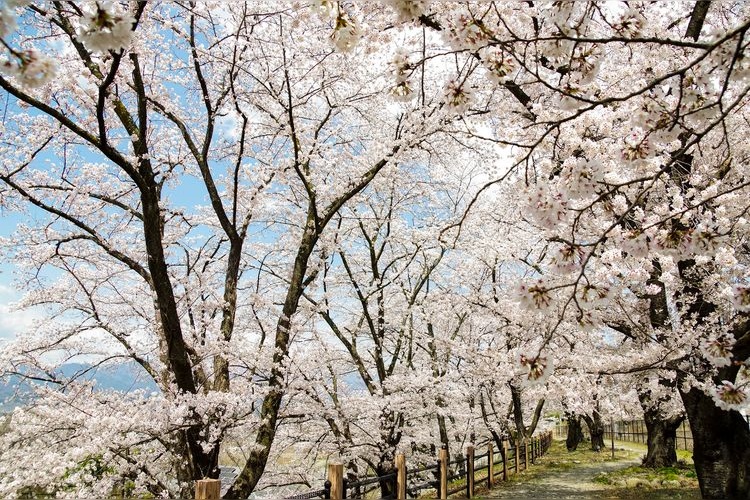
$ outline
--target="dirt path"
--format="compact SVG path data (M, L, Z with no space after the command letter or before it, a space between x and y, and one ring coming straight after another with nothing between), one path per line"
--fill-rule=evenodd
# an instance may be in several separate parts
M526 482L515 482L506 485L502 488L494 490L483 498L529 498L542 499L546 498L563 500L574 499L592 499L613 498L606 495L611 492L611 488L591 481L600 472L620 469L638 463L639 459L631 459L622 461L575 465L569 469L555 470L549 470L542 476Z
M528 473L532 476L526 479L508 482L490 492L483 494L480 498L489 499L549 499L553 500L608 499L657 499L662 500L679 498L684 499L700 498L699 494L682 490L647 490L639 488L615 488L592 481L601 472L610 472L640 463L640 455L631 453L616 460L593 463L573 463L565 467L539 467L544 471L535 472L533 465Z

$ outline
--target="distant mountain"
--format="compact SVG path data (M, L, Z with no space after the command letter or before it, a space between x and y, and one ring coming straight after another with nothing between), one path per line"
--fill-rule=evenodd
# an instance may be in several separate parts
M136 362L128 362L115 365L94 368L92 364L78 363L70 363L59 366L56 374L65 380L75 376L80 380L93 380L97 390L112 390L120 392L131 392L137 390L143 390L151 392L158 392L159 388L146 372ZM34 397L33 385L46 383L31 380L18 375L11 375L0 379L0 412L6 412L27 402Z
M74 363L65 364L60 367L60 373L66 377L70 377L80 374L82 379L95 381L97 389L106 390L113 390L121 392L129 392L137 390L158 391L158 387L151 377L145 372L141 366L134 362L130 362L99 368L92 369L92 364Z

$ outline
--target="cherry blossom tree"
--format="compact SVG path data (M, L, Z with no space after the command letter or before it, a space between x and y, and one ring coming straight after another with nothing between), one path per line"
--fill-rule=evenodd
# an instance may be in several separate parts
M356 61L334 51L315 10L279 8L274 2L225 6L201 4L171 5L66 2L40 6L9 4L3 11L4 65L0 85L6 92L8 110L3 127L2 207L27 212L31 219L3 247L25 268L26 304L48 306L50 319L3 351L5 369L59 385L60 390L42 388L38 403L15 413L3 462L9 467L49 449L49 442L67 442L44 475L15 477L4 484L4 492L40 483L59 492L103 494L115 487L130 492L189 496L193 480L217 475L219 454L225 437L243 431L255 440L230 495L246 496L257 486L269 456L287 388L290 348L306 317L297 314L305 289L319 277L316 249L340 210L383 171L444 124L442 93L413 115L388 105L390 76L379 71L382 56L376 51L359 51ZM59 364L83 356L101 365L123 359L132 360L160 385L158 395L97 395L90 386L60 377ZM69 406L68 423L46 429L51 414ZM98 471L94 482L85 466L93 460ZM279 251L268 254L268 239L278 242ZM76 482L72 470L87 476ZM335 46L349 47L340 36Z
M471 179L481 163L492 156L464 142L457 150L456 135L439 134L422 143L411 159L400 164L396 173L375 179L363 193L362 202L341 210L321 261L321 281L303 296L321 320L304 351L314 357L297 375L320 390L310 391L295 400L294 408L315 412L328 427L320 430L346 464L352 481L369 470L381 475L391 472L396 451L410 451L411 459L429 463L440 445L461 455L463 446L475 431L470 406L472 377L464 367L473 359L471 326L462 301L455 302L455 271L442 260L453 253L439 241L440 230L463 213L462 201L475 185ZM445 160L454 158L461 150L465 164L459 167ZM391 495L391 481L381 482L382 496Z
M512 149L517 173L528 193L528 206L535 223L546 229L548 246L542 260L558 267L519 288L524 303L547 310L555 303L560 321L543 333L544 343L533 360L554 355L551 342L568 318L595 330L603 325L613 298L631 293L641 294L657 259L676 314L662 342L635 358L623 359L632 369L661 367L674 371L691 426L696 430L696 465L704 496L714 498L747 496L747 446L750 433L737 410L746 406L745 379L748 335L744 300L745 162L745 107L747 92L746 32L750 18L744 4L698 2L681 4L679 9L658 4L542 3L511 4L395 2L392 17L407 31L418 25L444 35L446 57L460 61L446 88L454 103L465 112L487 109L503 118L489 136ZM489 182L488 186L509 179L503 176ZM420 60L411 60L408 68L418 68ZM732 439L722 429L732 428Z

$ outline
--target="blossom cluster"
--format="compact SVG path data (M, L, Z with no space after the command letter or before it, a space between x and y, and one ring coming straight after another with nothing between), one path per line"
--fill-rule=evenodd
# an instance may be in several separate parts
M7 75L15 77L23 87L34 88L40 87L45 85L55 78L57 74L58 67L55 61L48 56L35 49L27 49L22 52L16 53L14 57L9 60L4 62L0 67L0 71Z
M725 410L733 410L738 411L747 407L748 400L748 396L745 385L738 385L725 379L717 386L715 386L711 392L713 399L717 406Z
M423 15L428 11L431 1L432 0L387 0L387 2L391 8L395 11L397 20L402 23L412 21Z
M390 64L391 72L395 80L395 84L391 90L391 94L397 101L410 101L415 95L409 78L413 69L409 61L409 56L405 49L398 48Z
M77 36L90 51L104 53L111 51L119 51L128 47L132 38L135 20L130 13L114 2L108 0L104 1L96 1L93 6L89 5L81 19Z
M455 80L451 80L446 85L444 89L444 95L449 109L458 114L462 114L469 110L468 109L472 102L472 93L467 87L466 83Z
M525 355L521 354L519 358L519 365L528 371L524 379L524 384L529 385L545 383L554 371L554 364L551 357L538 355L533 357L529 357Z

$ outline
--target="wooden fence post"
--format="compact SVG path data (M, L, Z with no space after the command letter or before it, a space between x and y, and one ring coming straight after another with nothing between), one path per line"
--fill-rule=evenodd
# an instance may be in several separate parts
M219 500L221 497L221 481L217 479L204 479L196 481L195 487L195 500Z
M475 455L473 446L468 446L466 452L467 469L466 467L467 475L466 484L467 490L467 497L471 499L474 495L474 455Z
M494 485L494 459L493 444L490 442L488 446L488 488L491 489Z
M502 440L503 452L502 451L503 461L503 481L507 481L508 479L508 448L507 444L508 444L506 440Z
M523 470L527 470L529 466L529 452L528 439L524 437L524 451L525 465L525 469Z
M681 422L681 427L683 435L684 447L685 450L688 450L687 441L687 428L686 426L687 420L683 420L682 424Z
M643 425L644 421L640 420L642 421L639 421L639 433L642 438L643 438L643 442L646 443L646 438L643 431Z
M516 439L514 451L515 467L515 473L519 473L519 459L520 445L520 441Z
M447 499L448 469L448 450L445 448L441 448L439 451L439 457L440 471L439 469L440 479L439 477L440 485L439 498L443 500Z
M397 479L396 496L397 500L406 500L406 462L404 454L400 453L395 456L395 465L397 472Z
M343 464L335 463L328 463L328 480L331 482L330 495L331 500L341 500L343 497Z

